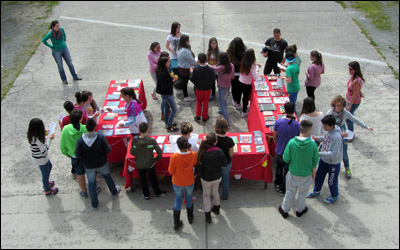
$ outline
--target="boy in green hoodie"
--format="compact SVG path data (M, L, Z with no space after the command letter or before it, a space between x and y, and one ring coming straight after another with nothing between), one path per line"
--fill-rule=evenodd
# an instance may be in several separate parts
M298 188L299 190L298 201L297 203L296 216L299 217L306 213L308 209L305 205L306 195L309 188L315 178L316 171L316 167L318 163L319 157L318 149L316 143L310 139L312 128L312 122L305 120L300 123L300 135L290 140L285 149L283 156L283 160L289 163L289 171L286 176L286 193L281 207L279 205L279 211L284 218L287 218Z
M147 123L143 122L139 124L139 128L140 136L135 136L132 141L131 151L130 152L135 158L136 165L138 169L140 177L142 190L144 199L147 200L149 199L149 190L147 186L147 173L148 173L153 189L157 198L163 196L168 192L160 190L157 179L155 169L155 163L161 159L163 153L161 149L155 139L147 136L149 132L149 128ZM153 149L157 152L157 157L154 157Z

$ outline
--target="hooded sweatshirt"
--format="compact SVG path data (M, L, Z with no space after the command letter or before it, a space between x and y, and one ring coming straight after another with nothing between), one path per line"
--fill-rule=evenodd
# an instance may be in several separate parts
M170 160L168 168L168 172L172 175L172 183L176 186L189 186L194 184L194 173L193 168L197 162L197 153L192 151L186 152L180 152L172 154Z
M94 169L102 167L107 163L107 154L111 152L111 148L108 143L105 137L97 132L89 132L84 134L77 142L75 152L76 157L82 159L84 168L90 169Z
M291 174L295 176L306 177L312 175L313 168L315 168L318 164L319 158L318 153L318 149L316 143L309 138L300 137L296 136L296 137L290 140L285 149L283 156L283 160L289 163L289 170Z
M327 132L326 131L324 136L319 136L318 139L319 142L322 142L320 146L320 153L321 161L322 159L325 163L332 164L339 164L341 161L343 157L343 145L341 133L341 129L336 124L335 129Z
M222 167L224 167L228 165L228 161L225 156L222 150L217 147L213 147L208 149L201 155L200 161L196 166L196 173L200 173L203 180L210 182L218 179L221 178L222 174Z
M148 169L152 168L155 163L162 158L162 151L158 144L154 138L147 137L141 138L139 136L135 136L132 140L132 144L130 152L135 158L136 165L138 169ZM157 153L157 157L154 158L154 155L153 150L155 149Z
M73 124L69 124L65 126L64 126L62 131L61 138L60 147L62 154L63 154L68 157L69 156L75 158L75 150L77 141L81 138L83 134L87 132L86 126L81 124L78 131L76 128L74 128Z

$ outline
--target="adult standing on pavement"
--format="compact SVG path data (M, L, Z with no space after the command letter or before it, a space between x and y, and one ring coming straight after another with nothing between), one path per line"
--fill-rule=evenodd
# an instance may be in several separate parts
M349 73L351 76L347 84L347 87L346 100L348 103L347 109L350 113L354 115L355 112L358 108L361 102L361 98L363 97L363 93L361 91L363 85L365 81L362 74L361 70L360 65L357 61L353 61L348 64L349 66ZM352 121L350 120L346 120L346 122L347 126L350 131L354 132L354 126Z
M57 20L51 22L49 33L41 40L44 44L52 49L52 54L57 64L58 70L63 84L68 84L67 78L64 72L62 59L63 57L68 66L71 74L74 80L82 80L82 78L77 75L75 71L74 64L73 66L70 53L66 45L66 35L64 29L62 28ZM52 45L47 42L50 38Z
M268 54L268 58L265 65L264 71L264 75L270 74L273 68L275 74L280 74L280 69L277 65L277 63L281 63L282 65L285 61L283 55L285 50L288 45L288 44L285 40L281 38L281 33L280 29L276 28L275 28L273 32L273 37L269 38L265 43L265 44L269 51Z

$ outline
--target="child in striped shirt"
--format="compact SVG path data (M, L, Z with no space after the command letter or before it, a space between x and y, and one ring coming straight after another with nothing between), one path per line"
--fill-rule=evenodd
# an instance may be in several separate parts
M50 173L52 168L52 164L47 155L51 140L55 139L54 138L54 133L49 136L50 141L47 142L45 135L47 131L45 131L45 126L42 120L38 118L33 118L29 124L27 135L28 140L30 144L31 154L32 160L34 164L39 165L40 170L42 174L42 179L44 191L46 196L58 194L59 188L54 188L55 182L53 181L49 181Z

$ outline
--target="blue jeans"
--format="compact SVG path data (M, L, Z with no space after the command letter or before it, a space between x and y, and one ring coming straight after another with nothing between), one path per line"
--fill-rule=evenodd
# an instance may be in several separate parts
M96 177L97 173L101 173L104 178L106 182L110 192L112 195L116 195L117 193L116 187L111 175L108 163L105 164L105 165L99 168L93 169L91 169L85 168L87 179L88 179L89 193L92 203L92 207L97 208L98 204L98 198L96 188L97 184L96 183Z
M50 173L52 169L52 164L49 159L48 162L46 164L42 165L39 166L42 176L42 180L44 191L49 191L50 189L49 181Z
M226 97L228 92L230 88L218 87L218 94L220 107L223 115L225 119L228 123L228 126L230 126L230 122L227 109Z
M63 68L63 63L62 59L63 57L66 63L69 68L70 72L73 77L73 79L77 79L78 77L75 71L70 54L68 48L66 48L62 50L52 50L52 54L57 64L58 70L62 81L66 81L67 79L65 72Z
M350 167L349 164L348 150L348 141L350 140L343 138L343 158L344 166L345 168L349 168ZM346 126L344 125L341 126L341 131L346 131Z
M174 210L177 211L181 211L181 206L183 199L183 190L185 193L186 207L189 208L193 206L192 197L193 192L194 188L194 184L193 184L189 186L177 186L173 184L173 188L175 196Z
M355 132L354 131L354 125L352 121L347 119L346 122L348 130ZM350 113L354 115L354 113L358 108L361 105L359 104L353 104L351 107Z
M326 163L320 159L318 167L316 174L315 181L314 192L317 192L321 191L322 185L323 185L326 174L328 174L328 184L331 194L332 197L336 197L339 195L338 188L338 178L340 171L340 163L338 164L330 164Z
M229 196L229 183L230 171L232 166L232 162L227 165L228 166L222 167L222 197L223 199L227 199Z
M295 107L295 112L297 116L296 106L296 103L298 95L298 92L288 92L289 97L290 101L291 102L293 103Z
M177 112L177 106L173 95L162 95L162 99L164 100L164 120L167 127L170 128L172 127L173 120L175 115ZM171 112L168 116L168 111L171 107Z

